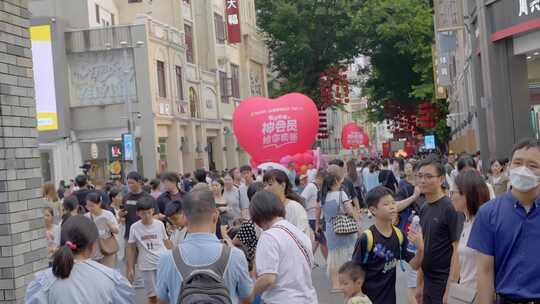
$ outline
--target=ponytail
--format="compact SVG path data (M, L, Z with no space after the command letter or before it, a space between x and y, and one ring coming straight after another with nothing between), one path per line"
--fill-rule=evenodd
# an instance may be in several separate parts
M68 246L64 244L64 245L57 249L53 256L52 269L53 274L58 278L63 279L68 278L70 274L74 264L74 255L72 250Z
M53 274L58 278L65 279L69 277L74 265L74 259L76 255L85 251L92 247L97 240L98 236L98 231L96 225L89 218L79 215L74 216L68 216L62 224L60 246L53 256L52 269Z

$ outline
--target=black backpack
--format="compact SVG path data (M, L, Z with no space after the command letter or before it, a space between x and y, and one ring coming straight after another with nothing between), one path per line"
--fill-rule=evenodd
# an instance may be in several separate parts
M181 291L178 300L178 304L232 304L229 292L224 283L223 276L229 260L231 248L227 245L223 244L220 256L217 261L209 265L198 267L188 266L183 259L180 250L180 245L173 250L173 258L177 268L182 276L183 280L181 287Z

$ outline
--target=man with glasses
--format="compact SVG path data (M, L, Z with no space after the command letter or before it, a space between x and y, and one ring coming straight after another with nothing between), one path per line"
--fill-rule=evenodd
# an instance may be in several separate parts
M416 184L425 197L425 202L420 211L420 222L424 238L425 254L421 269L418 273L417 296L418 303L429 304L442 304L447 295L448 290L447 286L452 282L457 282L459 274L450 273L451 265L457 261L457 249L459 241L458 215L451 202L443 190L443 184L445 180L445 168L438 160L428 158L417 164Z
M540 303L540 281L538 277L540 270L540 262L538 258L540 235L540 142L533 139L526 139L517 144L513 150L509 171L511 190L481 206L474 222L468 244L470 248L477 250L478 294L480 304L493 304L493 295L497 293L497 304L526 303Z

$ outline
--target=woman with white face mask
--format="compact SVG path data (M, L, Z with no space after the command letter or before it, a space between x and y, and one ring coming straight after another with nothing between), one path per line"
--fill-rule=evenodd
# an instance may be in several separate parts
M475 219L467 247L477 250L477 283L479 303L493 303L493 293L497 294L497 303L536 303L540 296L540 285L537 279L540 272L540 260L538 256L540 240L540 178L540 140L528 139L519 143L513 150L509 171L509 179L511 190L483 205L479 210Z

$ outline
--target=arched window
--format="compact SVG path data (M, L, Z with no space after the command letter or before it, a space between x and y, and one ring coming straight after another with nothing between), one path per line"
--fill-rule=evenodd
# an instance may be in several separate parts
M199 118L199 111L197 94L194 88L190 86L189 91L189 97L190 109L191 117L195 118Z

